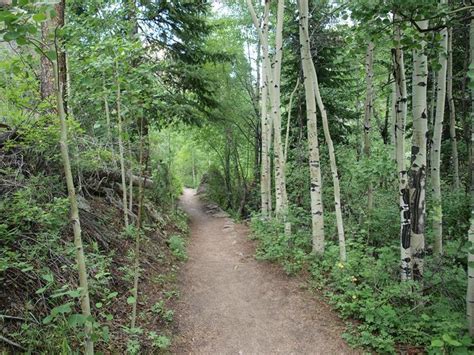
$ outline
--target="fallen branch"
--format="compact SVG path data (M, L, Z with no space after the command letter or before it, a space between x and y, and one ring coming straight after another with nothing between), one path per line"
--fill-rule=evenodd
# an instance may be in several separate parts
M22 350L26 351L26 348L22 347L20 344L16 343L13 341L1 335L0 336L0 340L1 340L10 345L18 348Z

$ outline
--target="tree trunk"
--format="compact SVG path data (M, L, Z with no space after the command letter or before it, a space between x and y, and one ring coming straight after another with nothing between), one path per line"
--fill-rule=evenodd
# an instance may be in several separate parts
M469 240L468 257L468 282L466 302L467 315L469 332L470 336L474 336L474 174L471 173L470 187L471 201L471 212L470 227L468 236ZM470 127L471 131L471 143L470 148L471 152L470 155L471 159L469 162L471 172L474 170L474 163L472 159L474 155L474 80L470 78L471 100L471 123ZM470 68L471 78L473 77L474 71L474 19L472 19L470 23ZM471 11L471 16L474 16L474 11Z
M128 216L127 195L126 182L126 178L124 152L123 132L121 112L121 91L119 73L118 68L118 64L116 61L116 71L117 79L116 77L117 91L117 96L116 100L117 108L118 130L118 135L119 153L122 182L122 186L123 194L122 199L123 205L124 219L125 227L127 228L129 224Z
M60 147L64 168L70 206L70 215L74 236L74 242L76 253L76 260L78 268L79 278L79 285L81 289L81 305L82 315L86 318L91 317L86 264L82 242L80 221L77 200L72 173L69 155L68 142L68 129L66 115L63 104L63 83L60 78L59 73L59 66L53 65L54 78L57 107L60 123ZM85 322L85 353L89 355L94 353L93 344L91 337L92 331L92 327L89 321Z
M280 81L282 54L282 37L284 4L283 0L278 0L277 13L277 17L275 55L273 63L271 63L269 55L268 34L268 17L270 6L270 1L265 2L263 30L260 29L258 20L251 0L247 0L247 5L262 44L264 66L266 70L264 74L268 84L268 90L270 101L270 109L271 125L273 125L274 149L275 186L276 200L275 212L278 218L285 220L288 212L288 205L286 187L285 166L283 160L283 148L281 136L280 87Z
M345 238L341 206L340 197L340 193L339 178L333 142L330 134L328 122L327 113L321 97L317 75L313 60L311 57L310 65L312 84L317 105L321 114L324 134L328 149L334 192L335 211L339 245L340 259L342 261L347 261L346 253ZM302 33L308 46L310 54L311 56L309 31L307 23L308 21L308 2L306 0L300 2L300 11L303 11L303 16L300 12L300 16L304 17L306 22Z
M421 279L423 274L423 261L425 253L425 228L426 208L425 204L426 186L426 166L427 154L426 149L427 141L426 137L427 133L427 75L428 71L425 50L426 43L424 39L424 33L421 33L421 48L413 50L413 95L412 99L413 105L413 131L411 153L411 164L409 176L410 195L411 237L411 244L413 277L416 279ZM421 20L416 22L421 30L428 28L428 20Z
M271 108L273 116L274 140L274 149L275 189L276 202L275 211L277 217L285 220L288 212L288 206L286 186L286 168L283 153L283 145L281 137L281 108L280 85L282 54L282 35L284 16L284 0L279 0L277 8L277 21L276 32L275 55L273 63L274 73L271 78L274 78L270 82L270 90L274 95L270 95L272 103ZM269 66L270 71L272 66Z
M373 75L374 77L373 68L373 60L374 44L370 41L367 46L365 66L366 82L366 91L364 123L364 146L363 150L366 157L368 160L370 157L370 153L371 145L370 140L371 126L371 122L373 114ZM372 182L369 180L367 188L367 200L368 212L369 216L373 206L373 189Z
M400 220L401 274L401 281L412 279L411 262L412 255L410 246L411 240L410 228L411 229L409 201L409 195L408 176L406 168L405 149L405 128L407 113L407 91L403 52L400 45L401 33L400 27L396 24L395 33L396 48L392 52L394 76L394 104L392 109L394 126L393 132L399 181L399 198ZM398 17L394 15L395 21Z
M451 158L452 160L453 178L454 189L459 189L460 187L459 166L458 153L456 131L456 117L455 104L452 90L453 74L453 51L452 46L453 36L453 32L452 28L449 28L448 33L448 37L447 52L448 56L447 63L447 87L446 87L450 121L449 122L449 129L452 149Z
M431 153L431 175L432 195L434 204L433 219L433 228L434 242L433 249L435 254L443 254L442 241L442 218L440 168L441 164L441 145L443 124L445 108L446 88L447 58L446 54L448 49L448 33L445 27L440 32L442 37L439 44L441 51L438 58L439 64L441 65L440 69L437 73L436 102L436 108L433 132L433 141ZM446 4L447 0L442 0L439 4Z
M301 0L298 2L299 8L299 31L301 51L301 57L304 79L307 119L308 142L309 152L309 164L311 184L310 192L311 202L312 232L312 240L313 252L318 255L324 254L324 221L323 214L322 193L319 148L317 129L317 114L316 101L314 89L314 79L311 67L312 59L310 51L310 43L307 35L308 29L308 5L307 0Z

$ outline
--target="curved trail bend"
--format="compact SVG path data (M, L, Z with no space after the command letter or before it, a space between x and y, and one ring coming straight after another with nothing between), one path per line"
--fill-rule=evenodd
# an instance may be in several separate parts
M286 276L274 266L265 262L258 262L253 258L254 250L253 243L248 240L248 231L245 226L233 223L230 218L213 216L205 212L205 206L195 194L195 190L186 189L181 200L182 207L189 214L191 231L188 249L189 260L180 272L181 296L176 313L178 332L173 353L184 354L348 354L356 353L343 342L340 336L342 329L341 323L327 305L316 299L303 289L300 281Z

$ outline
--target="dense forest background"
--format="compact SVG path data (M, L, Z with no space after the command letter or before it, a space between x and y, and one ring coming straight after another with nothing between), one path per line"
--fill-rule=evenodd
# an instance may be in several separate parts
M184 187L198 188L235 218L249 221L257 243L256 258L281 263L285 272L305 278L316 293L323 294L347 323L345 338L351 345L380 353L417 352L466 354L473 350L474 320L473 181L474 59L474 5L468 1L324 1L163 1L107 0L43 2L32 0L0 1L0 315L0 349L52 353L96 350L133 353L166 351L172 347L174 303L180 295L176 280L179 267L186 259L187 221L177 202Z

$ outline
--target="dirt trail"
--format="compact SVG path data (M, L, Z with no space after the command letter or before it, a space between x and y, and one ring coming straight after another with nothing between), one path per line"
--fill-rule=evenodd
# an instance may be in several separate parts
M254 248L253 243L247 239L248 231L245 226L233 223L231 219L213 216L207 213L203 204L191 189L186 189L180 203L190 217L191 236L188 248L189 260L181 271L181 295L176 315L178 334L173 352L179 354L348 354L356 353L343 342L340 336L342 329L341 323L327 305L319 301L303 289L300 282L285 275L271 264L257 261L253 258Z

